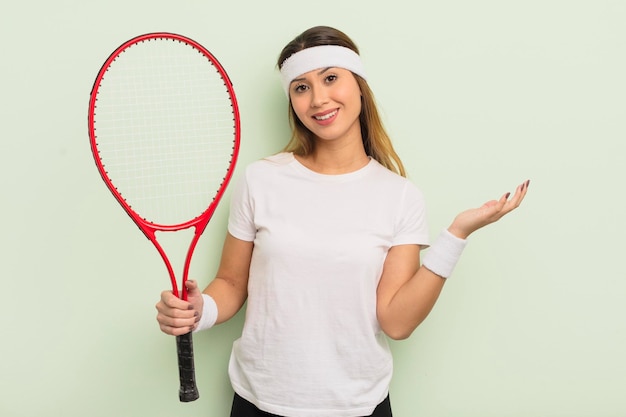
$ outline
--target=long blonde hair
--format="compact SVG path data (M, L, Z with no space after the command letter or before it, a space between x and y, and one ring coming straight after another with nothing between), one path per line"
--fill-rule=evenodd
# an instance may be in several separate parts
M407 176L404 167L392 144L391 140L385 129L376 105L374 95L366 81L358 75L354 74L362 94L362 106L360 116L361 133L365 152L371 157L390 170L402 176ZM278 59L278 68L282 66L283 62L293 54L307 48L323 45L337 45L349 48L358 54L359 50L354 42L343 32L328 26L317 26L304 31L285 46ZM314 136L297 117L290 102L289 107L289 120L292 131L291 139L283 151L292 152L297 155L305 156L313 152L314 142Z

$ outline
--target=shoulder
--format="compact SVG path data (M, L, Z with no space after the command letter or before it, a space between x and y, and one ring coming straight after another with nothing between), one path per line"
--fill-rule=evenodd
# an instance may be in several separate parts
M245 166L244 170L238 182L245 184L249 190L258 189L265 189L269 184L276 185L282 183L281 178L285 177L285 173L291 169L291 165L295 160L293 154L282 152L252 162Z
M402 176L392 171L375 161L370 178L370 191L374 194L384 198L399 208L404 207L409 208L413 210L418 207L426 208L426 201L423 191L410 179Z
M287 165L295 161L295 158L292 152L282 152L266 157L258 162L264 162L268 164L275 165Z
M375 160L372 160L372 178L374 178L380 182L382 186L389 187L406 192L421 194L421 191L415 183L410 179L402 176L390 170Z
M281 152L255 161L249 164L245 169L248 176L251 172L253 174L275 170L277 168L283 167L289 165L295 161L293 154L289 152Z

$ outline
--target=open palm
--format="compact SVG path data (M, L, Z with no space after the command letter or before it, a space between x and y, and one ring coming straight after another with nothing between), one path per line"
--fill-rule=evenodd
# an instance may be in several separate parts
M465 239L472 233L481 228L487 225L495 222L518 207L523 200L527 192L530 181L529 180L518 186L514 195L510 198L510 193L505 194L498 200L490 200L479 207L463 211L456 216L452 224L448 229L451 233L460 238Z

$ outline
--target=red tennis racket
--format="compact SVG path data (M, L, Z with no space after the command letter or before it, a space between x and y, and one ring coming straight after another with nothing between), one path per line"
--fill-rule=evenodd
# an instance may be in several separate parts
M119 46L108 58L98 73L90 96L88 120L91 147L96 165L106 185L126 212L157 249L167 268L174 295L186 300L188 295L185 286L194 249L213 214L233 174L239 150L240 132L239 112L233 87L224 69L209 51L191 39L173 33L151 33L136 37ZM177 337L178 360L180 381L179 401L187 402L196 400L199 396L195 380L192 334ZM180 292L172 265L157 237L157 232L172 232L195 227L184 262Z

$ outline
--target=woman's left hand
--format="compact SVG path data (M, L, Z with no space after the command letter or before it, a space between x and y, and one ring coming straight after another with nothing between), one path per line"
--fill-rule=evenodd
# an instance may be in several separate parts
M517 187L516 191L513 196L509 199L510 193L505 194L498 200L492 200L487 202L480 207L464 211L458 214L448 229L449 232L462 239L466 239L470 234L487 225L497 221L520 205L526 194L529 186L530 179Z

